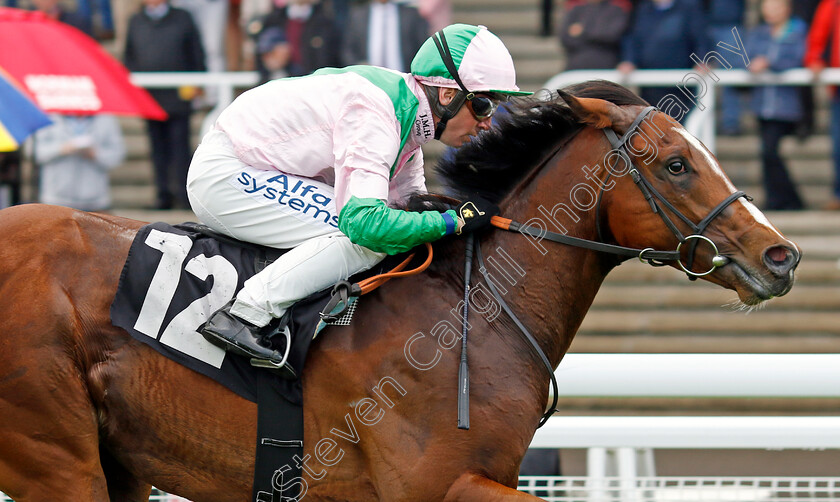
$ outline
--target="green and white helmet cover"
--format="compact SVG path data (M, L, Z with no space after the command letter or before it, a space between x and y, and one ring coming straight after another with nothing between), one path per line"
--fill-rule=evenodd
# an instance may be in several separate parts
M477 26L465 24L455 24L446 27L442 30L444 34L459 77L468 91L496 93L511 95L529 95L533 93L520 91L515 82L515 70L511 55L501 40L484 26ZM448 70L431 36L421 47L412 61L411 72L419 82L432 86L460 89L458 84Z

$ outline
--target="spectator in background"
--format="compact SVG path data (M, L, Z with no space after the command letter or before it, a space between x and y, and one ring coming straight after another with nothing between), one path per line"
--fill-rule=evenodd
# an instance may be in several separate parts
M417 7L420 14L429 23L429 35L436 32L451 24L452 10L451 0L417 0Z
M37 131L34 146L34 160L40 167L40 179L39 202L60 205L88 211L101 211L111 208L111 199L108 172L121 164L125 156L125 149L119 123L112 115L79 116L51 114L53 124Z
M753 110L758 120L761 139L761 154L764 186L766 197L766 208L772 210L798 210L803 208L802 201L779 153L780 140L793 132L802 115L801 97L797 88L790 86L758 86L753 89ZM807 27L801 19L791 18L791 0L762 0L761 12L764 22L751 32L746 42L746 48L751 60L749 70L754 73L775 72L800 67L805 51Z
M708 28L710 47L714 47L719 41L733 45L733 28L737 29L743 39L744 35L745 0L707 0ZM720 115L720 133L724 135L737 135L741 133L740 119L742 108L739 91L736 87L724 86L721 90ZM733 68L742 67L743 63L741 57L726 51L721 51L727 53L722 55Z
M171 72L206 71L205 60L199 32L189 13L169 5L167 0L143 0L144 7L130 19L124 55L125 66L131 71L144 72ZM190 86L177 89L150 89L151 94L170 117L165 121L147 120L157 193L154 207L158 209L189 208L185 187L187 172L192 154L190 139L190 116L192 112L192 100L195 96L196 90Z
M283 78L289 75L287 68L291 59L291 48L283 29L275 26L268 28L261 33L257 42L257 50L259 54L261 63L260 68L260 85L274 79Z
M0 209L21 203L21 154L20 150L6 152L0 152Z
M560 29L560 41L566 53L566 70L589 69L613 69L620 63L621 41L630 23L631 4L626 0L570 0L566 5L566 11Z
M693 53L704 56L708 51L707 26L705 16L697 0L643 0L636 9L630 29L622 44L622 53L623 61L618 66L619 71L628 73L636 69L686 69L695 66L689 57ZM654 106L666 95L674 90L666 87L644 87L639 95Z
M32 3L36 10L42 12L48 17L72 26L80 30L89 36L93 36L93 30L89 19L84 16L72 11L65 10L58 0L32 0Z
M800 142L808 138L816 129L814 86L798 86L800 92L803 111L802 119L798 122L796 134ZM803 20L807 26L810 26L820 0L796 0L792 2L792 17Z
M817 74L827 66L836 67L840 66L840 21L840 3L836 0L822 0L818 6L813 18L807 40L806 54L804 60L805 65ZM831 110L830 131L833 147L834 179L833 183L832 198L823 208L827 210L840 210L840 94L833 86L830 90L831 96ZM828 61L824 58L828 54Z
M201 35L202 46L205 56L205 65L208 72L226 72L226 40L228 11L229 0L171 0L172 6L185 10L190 13ZM208 100L211 104L216 101L216 96L209 96ZM208 90L211 94L216 92L216 87L212 87Z
M349 18L341 53L343 66L362 64L384 67L406 73L413 57L429 36L428 24L415 7L402 3L397 3L391 0L374 0L368 3L358 4L351 7Z
M804 21L809 27L817 8L821 0L796 0L792 2L792 17L798 18Z
M553 0L541 0L540 4L541 10L541 19L540 36L544 37L548 37L552 35L553 22L554 2Z
M97 40L109 40L114 38L114 24L111 4L110 0L79 0L77 12L86 18L92 27L93 34Z
M275 6L275 0L239 0L238 13L238 29L241 33L240 40L241 45L234 49L240 52L239 57L240 61L239 70L252 70L258 67L256 61L259 55L256 45L258 36L263 29L263 22ZM233 44L234 40L228 37L228 45ZM228 53L229 55L234 48L229 48Z
M313 0L291 0L288 5L280 6L275 5L269 14L262 20L260 33L272 27L278 27L284 30L291 50L291 59L287 69L290 76L299 76L306 75L320 68L340 66L339 46L340 40L339 33L335 25L331 4L327 1Z

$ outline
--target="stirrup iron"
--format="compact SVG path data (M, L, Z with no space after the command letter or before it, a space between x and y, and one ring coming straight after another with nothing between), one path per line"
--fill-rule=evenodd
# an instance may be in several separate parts
M291 343L291 333L288 324L283 324L283 326L272 333L262 338L268 339L281 333L285 338L286 343L284 353L281 361L275 362L269 359L255 358L250 358L250 364L255 367L271 369L276 371L282 375L291 377L291 379L297 378L296 371L288 364L288 358L290 353Z

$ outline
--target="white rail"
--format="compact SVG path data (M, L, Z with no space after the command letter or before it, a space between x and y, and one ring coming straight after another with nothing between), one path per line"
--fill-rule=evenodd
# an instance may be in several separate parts
M666 500L660 497L650 499L640 480L645 476L655 476L653 448L706 449L840 449L840 416L557 416L535 433L532 448L587 448L587 495L573 500L620 500L624 502L643 500ZM568 354L555 372L561 397L695 397L840 398L840 354ZM840 500L836 487L839 480L832 477L830 500ZM715 500L703 498L680 498L677 500ZM610 484L613 475L618 475L616 484ZM766 500L761 498L732 500ZM563 497L549 500L571 500Z
M714 152L715 148L715 128L716 90L718 86L738 86L783 85L797 86L831 84L840 84L840 68L828 68L816 76L805 67L778 73L767 72L760 74L754 74L746 70L724 70L716 69L706 74L701 74L692 69L662 70L638 70L626 74L613 70L581 70L564 72L553 76L543 87L547 89L554 89L593 79L605 79L629 86L674 86L682 84L696 90L695 101L700 102L705 110L697 108L687 120L686 127ZM220 113L234 98L235 89L250 88L259 82L258 72L175 72L171 73L140 72L131 74L131 81L139 86L149 88L176 87L187 85L217 88L217 105L208 115L201 129L206 130ZM674 93L689 105L690 99L677 91L675 86ZM697 88L700 82L706 85L703 89Z
M532 448L645 448L705 449L813 449L840 449L840 416L554 416L541 428L537 431L531 444Z
M603 79L612 81L628 86L648 87L652 86L673 87L674 96L687 105L698 104L685 121L686 128L706 145L711 151L715 153L715 127L716 95L718 86L735 86L739 87L769 85L804 86L822 84L840 84L840 68L828 68L816 75L806 68L798 68L782 72L766 72L758 74L742 69L723 70L715 69L707 73L700 73L693 69L659 70L638 70L626 74L615 70L580 70L564 72L554 76L543 86L547 89L555 89L593 79ZM691 98L676 88L678 84L690 89L694 94Z
M611 477L596 481L587 477L572 477L524 476L519 479L519 490L533 494L549 502L626 502L630 500L649 502L674 502L697 501L720 502L739 501L764 502L783 500L787 502L840 502L840 478L834 477L638 477L629 485L626 479Z
M254 72L138 72L131 74L131 81L138 86L148 88L166 88L186 86L197 86L216 89L214 96L216 101L214 107L208 114L203 121L200 134L203 136L210 128L222 110L228 106L234 99L236 89L245 89L255 86L259 81L259 74Z
M569 353L565 357L555 372L561 397L817 397L821 398L840 397L840 354L613 354Z

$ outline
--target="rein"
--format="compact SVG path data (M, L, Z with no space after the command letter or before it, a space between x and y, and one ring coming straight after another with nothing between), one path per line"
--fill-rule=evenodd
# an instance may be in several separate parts
M427 257L423 263L415 268L406 271L402 270L415 258L415 253L411 253L408 257L388 272L376 275L354 283L347 281L341 281L335 284L331 293L331 299L319 314L323 322L334 323L344 316L350 305L349 297L353 296L357 297L371 292L393 278L402 277L419 274L427 269L433 260L433 249L430 243L426 243Z

